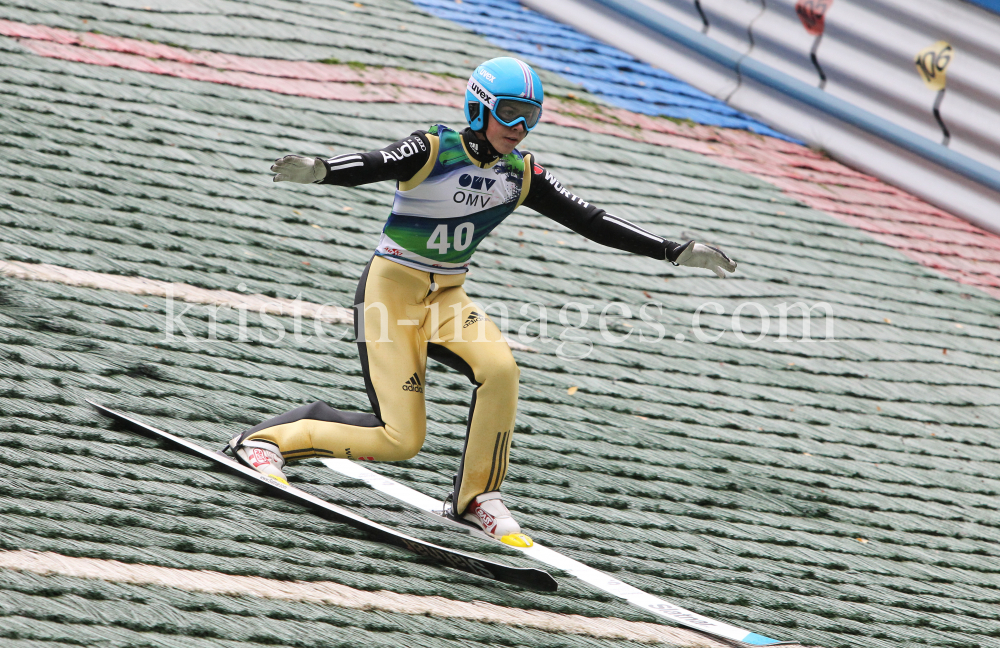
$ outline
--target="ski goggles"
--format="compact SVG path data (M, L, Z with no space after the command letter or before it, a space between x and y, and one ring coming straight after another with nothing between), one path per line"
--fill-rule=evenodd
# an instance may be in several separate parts
M542 108L535 102L512 98L498 98L491 110L493 117L500 123L508 127L513 127L519 122L523 123L527 131L531 131L537 124L542 113Z

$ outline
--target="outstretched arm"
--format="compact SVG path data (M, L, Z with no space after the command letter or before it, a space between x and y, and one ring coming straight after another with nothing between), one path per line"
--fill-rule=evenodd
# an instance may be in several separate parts
M528 154L526 160L532 167L525 172L531 174L530 188L523 204L533 209L591 240L618 249L685 266L710 269L724 279L726 272L734 272L737 264L717 248L692 241L682 244L667 240L619 217L612 215L578 197L563 187L553 174L534 162L533 156Z
M408 137L378 150L339 155L328 159L289 155L276 160L271 170L276 173L272 180L276 182L287 181L299 183L317 183L344 186L356 186L386 180L406 181L416 175L430 159L431 147L428 134L424 131L416 131Z

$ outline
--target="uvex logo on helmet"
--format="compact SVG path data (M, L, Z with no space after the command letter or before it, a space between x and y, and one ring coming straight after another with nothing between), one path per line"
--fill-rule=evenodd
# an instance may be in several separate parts
M492 109L495 105L497 100L495 96L471 78L468 83L467 89L489 108Z

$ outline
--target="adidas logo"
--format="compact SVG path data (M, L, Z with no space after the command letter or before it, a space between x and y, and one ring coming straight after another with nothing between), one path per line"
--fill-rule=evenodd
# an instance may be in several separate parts
M414 373L409 380L402 385L402 389L405 391L417 392L422 393L423 389L420 379L417 373Z
M482 320L482 316L477 312L473 311L466 319L463 325L463 329L468 327Z

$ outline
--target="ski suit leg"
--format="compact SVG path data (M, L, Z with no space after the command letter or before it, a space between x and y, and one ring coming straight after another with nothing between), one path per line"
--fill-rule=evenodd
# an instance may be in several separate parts
M425 438L426 416L423 389L427 355L467 376L474 386L465 442L455 482L453 506L461 514L476 495L498 489L506 476L517 404L519 371L509 347L494 323L470 301L462 286L466 275L432 275L375 256L362 277L357 293L355 322L363 374L374 414L343 412L318 401L281 415L245 431L243 439L262 439L276 443L286 459L321 456L382 461L405 460L417 454Z
M463 373L474 385L465 442L454 486L453 505L455 514L462 514L473 498L481 493L498 490L506 476L518 397L519 370L509 347L496 325L468 297L460 285L442 291L433 299L440 316L428 319L429 357Z
M383 461L406 460L416 455L425 440L426 422L424 387L427 343L423 323L427 313L424 302L429 292L430 275L375 256L361 276L355 300L355 329L366 388L374 414L364 414L340 411L320 401L301 407L264 422L244 432L242 440L259 439L276 443L286 460L316 456Z

